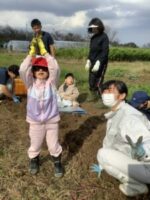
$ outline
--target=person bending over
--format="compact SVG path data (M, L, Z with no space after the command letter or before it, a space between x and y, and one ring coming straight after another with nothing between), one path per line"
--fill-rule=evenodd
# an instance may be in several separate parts
M0 99L4 99L2 98L5 97L5 96L9 98L13 98L11 99L16 103L20 103L20 98L15 95L14 92L15 83L14 80L19 74L19 66L17 65L12 65L7 68L3 67L0 68Z

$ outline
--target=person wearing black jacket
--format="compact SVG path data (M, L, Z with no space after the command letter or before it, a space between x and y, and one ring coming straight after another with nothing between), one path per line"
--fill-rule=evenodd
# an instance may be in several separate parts
M88 29L88 33L93 35L92 36L90 40L89 55L85 66L85 70L88 71L89 71L89 86L90 94L87 100L88 101L94 101L98 93L98 89L101 84L103 83L104 77L107 68L109 49L109 40L107 34L104 32L105 28L102 22L99 18L93 18L89 23Z

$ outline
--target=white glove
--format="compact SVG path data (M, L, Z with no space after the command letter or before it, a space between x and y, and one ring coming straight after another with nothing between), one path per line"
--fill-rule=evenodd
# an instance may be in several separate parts
M85 66L85 70L88 71L89 71L89 70L91 66L91 61L88 59Z
M100 61L98 59L93 67L92 72L97 72L99 69L100 65Z

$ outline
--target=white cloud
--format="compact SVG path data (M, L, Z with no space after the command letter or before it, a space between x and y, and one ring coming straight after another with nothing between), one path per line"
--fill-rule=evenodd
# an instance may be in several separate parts
M87 18L86 15L86 13L82 11L80 12L75 13L75 15L74 15L69 18L64 19L63 24L63 26L67 28L68 30L68 27L74 27L72 28L79 27L83 27Z
M136 13L136 11L124 11L124 12L120 10L118 10L117 9L116 14L119 18L122 17L122 18L131 17L135 15Z
M132 4L146 4L150 1L148 0L116 0L121 3Z
M143 37L147 42L148 38L146 33L150 31L149 23L150 13L150 0L104 0L106 1L94 0L90 1L84 0L59 0L55 1L51 0L32 0L28 1L20 0L7 0L1 2L0 11L1 18L0 19L0 25L9 25L13 27L20 28L26 28L31 31L30 23L33 18L38 18L41 20L44 30L51 32L54 30L58 30L62 32L77 32L81 33L86 32L86 28L91 18L95 17L99 17L103 21L105 25L110 27L115 31L123 33L122 30L126 30L126 34L120 38L129 38L130 36L135 34L136 38L132 37L136 42L137 34L137 30L142 30L142 36L141 41L143 41ZM144 38L144 31L146 36ZM126 35L128 31L129 35Z
M26 13L22 12L8 11L1 11L0 24L0 25L4 26L8 25L14 27L24 27L26 23Z

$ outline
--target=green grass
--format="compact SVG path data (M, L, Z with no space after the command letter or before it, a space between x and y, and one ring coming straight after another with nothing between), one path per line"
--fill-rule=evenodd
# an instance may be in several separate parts
M26 54L18 53L10 53L0 52L0 66L8 66L13 64L17 64L20 65L20 64L24 58Z
M137 90L143 90L149 93L150 95L150 86L149 88L150 82L149 78L150 70L150 62L109 62L107 70L105 77L105 80L109 80L113 79L122 80L127 84L129 91L128 99L129 98L130 98L132 93ZM86 62L73 59L75 60L64 60L58 59L61 69L62 70L60 82L62 82L64 77L65 73L70 72L74 73L75 76L77 80L77 84L81 92L82 91L88 91L88 72L85 71L84 67L85 63Z
M109 56L109 60L114 61L138 61L136 60L145 61L150 61L150 52L149 48L136 48L118 47L110 47ZM78 59L82 59L86 58L89 50L89 48L67 48L62 49L58 49L57 52L57 56L59 56L61 58L69 58L67 59L73 58Z
M0 139L0 200L68 200L79 199L96 200L117 199L124 200L127 198L121 194L118 189L118 182L104 172L99 180L96 175L89 170L92 163L97 163L96 156L98 149L102 146L102 142L105 134L105 124L101 119L100 115L105 111L105 108L101 108L97 109L93 103L83 104L88 112L88 115L81 116L65 114L61 115L59 137L60 141L63 146L62 160L65 171L64 177L60 179L56 179L54 176L54 168L49 155L46 144L43 145L40 157L40 172L35 176L31 176L28 172L28 160L27 151L29 144L28 129L28 125L25 120L26 110L26 98L22 98L22 104L16 105L11 101L7 101L1 104L0 105L0 119L1 123L0 128L1 130ZM127 85L129 89L129 98L135 90L141 89L146 91L150 94L149 80L150 68L150 62L109 62L108 69L106 73L105 80L116 79L123 80ZM85 60L83 59L68 59L57 57L57 59L61 69L61 75L60 84L63 82L65 73L71 72L75 75L80 92L88 92L88 72L84 70ZM0 66L4 66L14 64L20 64L24 58L26 54L4 54L0 54ZM148 198L149 193L143 200Z
M107 70L105 77L105 80L116 79L125 81L129 89L129 98L133 92L137 90L143 90L149 93L150 95L150 86L149 88L150 83L149 79L150 69L150 62L146 61L124 62L118 62L114 61L116 62L109 62ZM71 72L75 75L77 85L80 91L88 91L88 72L85 71L84 67L85 63L85 59L62 58L58 56L57 60L61 69L60 85L64 80L64 77L66 73ZM0 66L8 66L12 64L16 64L20 65L20 64L23 60L25 58L26 54L19 53L1 53L0 56Z

